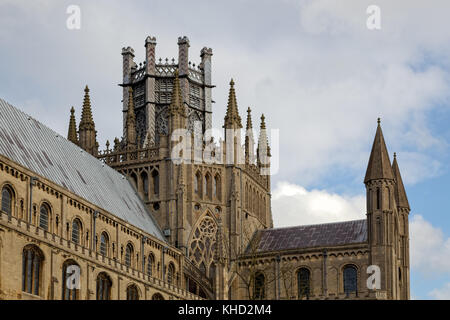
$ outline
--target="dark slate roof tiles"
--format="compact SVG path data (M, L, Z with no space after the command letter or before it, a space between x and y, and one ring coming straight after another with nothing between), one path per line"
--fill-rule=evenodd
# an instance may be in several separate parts
M367 242L367 224L365 219L363 220L358 220L342 222L281 228L266 229L257 231L252 241L258 241L257 252L266 252L295 249L303 249L317 247L328 247ZM247 252L251 250L249 245Z

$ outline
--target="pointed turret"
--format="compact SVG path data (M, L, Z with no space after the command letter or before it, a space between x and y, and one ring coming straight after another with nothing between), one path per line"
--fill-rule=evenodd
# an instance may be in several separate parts
M83 104L81 119L79 126L79 146L89 153L93 155L97 155L98 151L98 144L96 140L96 136L95 125L92 114L91 105L88 85L85 88L85 94Z
M271 157L266 128L265 118L264 114L262 114L261 119L260 129L260 133L258 141L257 156L257 160L258 166L263 167L271 166L270 165L269 161L269 157Z
M394 176L393 174L387 149L381 128L379 117L378 119L378 124L376 133L372 148L366 173L364 183L367 183L372 180L385 179L390 179L394 180Z
M136 130L135 126L136 122L135 115L134 106L133 91L131 87L129 87L128 107L127 112L127 146L130 148L135 148L136 144Z
M69 124L68 133L68 137L67 139L73 143L78 145L78 140L76 124L75 115L75 110L73 106L72 107L70 111L71 112Z
M226 115L224 119L225 121L224 128L231 129L233 129L242 128L241 119L240 115L239 115L235 92L234 85L235 84L233 79L231 79L230 84L228 103Z
M397 161L396 154L395 152L394 154L394 158L392 166L395 182L396 182L394 192L396 202L398 207L400 208L404 208L410 210L410 208L408 200L402 179Z
M81 119L79 126L80 131L81 130L95 128L95 123L94 123L92 114L90 98L89 91L90 91L87 85L86 84L85 90L84 88L85 94L83 104Z
M251 111L250 107L248 107L247 114L246 134L245 141L245 158L246 164L253 164L254 162L254 143L253 128L251 115Z

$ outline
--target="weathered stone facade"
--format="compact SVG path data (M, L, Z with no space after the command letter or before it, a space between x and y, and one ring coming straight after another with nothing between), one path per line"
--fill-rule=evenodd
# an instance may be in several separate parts
M123 137L114 139L113 147L107 142L106 150L99 152L88 88L85 92L82 117L77 135L73 109L69 123L68 140L98 159L94 164L112 168L129 180L145 209L155 220L161 236L149 233L137 222L131 223L80 195L58 181L48 179L0 153L0 188L8 188L12 199L12 212L2 211L0 218L0 299L32 298L62 299L63 264L68 260L80 265L82 286L76 297L80 299L96 299L99 280L106 272L111 284L110 299L127 299L127 289L132 286L140 299L152 299L157 292L165 299L310 299L409 299L409 239L408 222L409 206L396 159L391 166L380 125L378 126L365 180L367 192L367 219L342 223L274 229L272 220L270 178L270 152L264 115L261 116L258 141L254 140L251 111L248 107L245 140L241 141L242 122L239 114L234 81L230 81L230 90L224 126L225 139L209 144L212 112L211 48L202 48L199 68L189 62L189 40L185 37L178 38L178 61L155 62L156 37L148 37L145 43L146 61L138 67L134 60L134 49L123 48ZM30 288L23 284L22 251L30 245L36 246L35 255L43 257L38 295L29 294ZM366 288L367 268L371 265L380 266L382 288L375 290ZM40 227L40 209L45 202L50 212L47 232ZM177 154L172 153L180 142L194 146ZM203 161L206 154L221 158L223 162L209 163ZM39 178L32 192L32 205L30 210L30 180L33 176ZM180 129L187 129L189 133L176 139L172 136ZM78 244L71 240L75 227L81 235ZM207 138L199 143L192 133L200 133ZM0 142L8 144L10 139L0 134ZM108 239L107 250L103 244L102 234ZM191 162L176 162L189 157ZM78 171L75 165L67 170Z

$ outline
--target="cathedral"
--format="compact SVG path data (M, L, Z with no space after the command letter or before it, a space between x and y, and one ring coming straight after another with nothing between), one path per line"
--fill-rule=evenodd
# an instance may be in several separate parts
M304 299L410 299L409 240L408 217L410 209L395 153L391 163L379 119L364 181L367 199L366 219L333 223L274 228L271 208L270 149L264 115L260 116L254 130L251 109L247 108L245 128L239 111L234 81L230 82L228 101L223 127L225 138L217 141L211 136L213 107L212 48L202 48L198 65L189 61L190 42L186 36L178 38L178 61L156 59L156 37L145 39L145 61L137 64L132 47L123 48L122 109L123 126L121 134L100 150L94 120L89 87L85 87L80 119L77 124L75 108L71 107L67 139L0 98L0 299L47 300L101 300Z

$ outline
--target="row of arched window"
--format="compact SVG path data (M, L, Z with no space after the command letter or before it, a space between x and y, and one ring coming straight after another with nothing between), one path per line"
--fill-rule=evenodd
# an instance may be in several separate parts
M22 259L23 263L22 270L22 291L34 295L39 296L42 285L42 268L44 259L44 255L40 249L34 245L28 245L23 250ZM61 300L76 300L80 299L80 292L79 287L70 285L73 273L76 272L74 266L80 270L79 264L72 260L68 260L63 264L62 271L62 281ZM112 281L110 276L105 272L101 272L97 275L96 282L96 300L111 300L111 295ZM131 284L126 289L127 300L140 300L140 294L137 285ZM173 279L174 265L169 266L168 281ZM164 300L161 294L157 293L151 298L154 300Z
M12 213L15 193L10 186L7 185L2 188L1 195L1 211L5 212L6 214L11 215ZM79 218L75 218L71 224L71 230L67 224L67 231L71 241L79 245L83 245L83 224ZM44 201L39 208L38 225L42 230L50 231L50 223L52 214L50 205ZM107 257L109 256L110 244L109 236L106 232L102 232L100 235L99 251L102 256ZM130 267L134 266L134 249L132 244L128 243L125 249L124 264ZM155 260L153 253L148 256L147 267L148 276L154 276ZM173 281L175 270L174 266L170 266L167 272L168 280ZM96 237L95 242L97 246L98 239ZM113 243L113 251L115 249Z
M266 199L262 192L261 194L255 187L249 186L246 182L245 191L245 209L250 212L254 213L257 216L263 219L264 219L266 211Z
M215 174L214 179L211 174L208 172L203 176L200 171L197 171L194 181L194 193L201 198L212 200L221 200L221 178L219 174Z
M309 299L311 292L311 274L309 269L304 267L299 269L296 274L297 280L298 299ZM354 265L346 265L343 269L343 289L345 294L348 295L352 293L357 293L358 284L357 269ZM254 276L254 280L253 293L254 299L266 299L266 281L264 273L260 272L256 272Z

